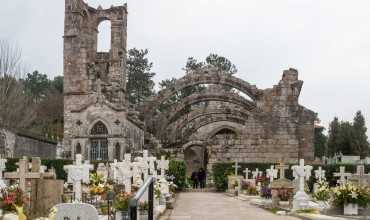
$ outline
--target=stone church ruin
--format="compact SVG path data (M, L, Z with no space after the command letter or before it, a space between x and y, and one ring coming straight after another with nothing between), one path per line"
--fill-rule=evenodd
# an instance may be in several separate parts
M263 90L241 79L209 66L190 72L176 81L174 85L159 92L144 103L133 108L127 100L126 83L127 21L127 6L113 6L109 9L93 8L81 0L66 0L65 11L64 54L64 89L65 95L64 106L64 150L67 157L72 158L79 152L88 160L106 160L121 159L125 152L144 149L167 151L175 157L185 160L188 166L188 172L201 167L211 168L215 162L232 162L236 160L240 162L297 162L299 158L313 160L314 123L317 114L299 104L299 97L304 82L299 79L297 70L293 69L284 70L280 81L271 88ZM105 20L111 21L111 48L109 52L97 52L98 25ZM203 89L173 102L173 97L184 90L200 85ZM157 143L149 146L146 142Z

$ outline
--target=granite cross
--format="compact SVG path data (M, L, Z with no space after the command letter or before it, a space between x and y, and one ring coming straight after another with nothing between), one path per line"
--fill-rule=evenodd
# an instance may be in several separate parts
M238 165L238 161L237 160L233 166L232 166L234 169L234 175L237 176L238 176L238 169L242 167Z
M351 180L355 180L357 181L359 185L363 186L367 186L370 179L370 173L365 174L365 166L363 164L359 164L356 169L356 173L351 176L350 178Z
M18 172L13 172L5 173L4 177L7 179L19 179L19 188L24 192L26 192L26 183L28 179L39 179L41 178L41 174L38 172L29 172L29 170L28 159L24 158L23 158L19 160L18 164L19 168Z
M279 165L276 165L275 168L279 170L279 176L280 174L279 178L281 179L285 179L285 170L289 169L289 166L284 164L285 163L280 162Z
M248 168L244 168L246 169L243 171L245 174L245 179L247 180L249 177L249 173L251 172Z
M345 166L340 166L340 172L338 173L333 173L334 177L340 177L337 181L338 184L343 185L347 182L347 178L352 176L352 173L346 173L345 170Z
M326 171L321 168L323 167L319 166L318 170L315 170L314 173L315 173L315 177L318 181L320 184L321 182L326 180L325 173Z
M67 182L73 184L73 188L75 195L75 201L77 202L81 202L82 196L82 190L81 186L82 184L81 182L85 183L89 183L89 171L94 169L93 165L89 164L89 160L84 162L86 163L82 164L82 157L81 153L76 155L76 160L74 165L65 165L64 168L68 173L68 178Z

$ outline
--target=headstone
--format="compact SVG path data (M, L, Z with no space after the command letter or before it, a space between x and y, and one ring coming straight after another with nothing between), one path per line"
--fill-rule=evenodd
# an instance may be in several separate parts
M279 163L279 165L276 165L275 168L279 170L279 179L285 179L285 170L289 169L289 166L284 164L285 163L280 162L282 163Z
M166 161L164 156L161 156L161 159L158 164L158 168L160 169L160 175L162 179L165 179L165 174L166 170L170 169L169 168L169 162L167 159Z
M55 220L99 220L99 216L97 211L95 207L89 204L81 203L65 203L61 204L58 204L56 207L57 213L56 211Z
M155 167L156 157L149 157L149 167L150 175L151 175L155 178L157 178L157 171Z
M118 163L117 158L116 160L115 158L113 163L110 163L111 173L112 176L109 178L112 178L113 182L117 183L117 179L118 167Z
M105 165L104 163L99 163L97 169L96 173L100 176L101 176L104 182L106 182L108 178L108 169Z
M132 165L133 182L133 185L137 187L140 187L143 183L142 176L141 163L140 161L138 162L133 162Z
M149 172L148 174L149 170L149 161L148 152L147 150L143 150L143 156L141 161L142 165L142 167L141 165L144 176L144 181L148 178Z
M238 176L238 169L242 167L238 165L238 161L237 160L233 166L232 166L234 169L234 175L237 176Z
M357 183L358 185L363 186L367 186L369 185L370 177L370 173L365 174L365 166L362 164L358 164L356 169L356 173L351 175L350 180Z
M277 179L278 171L278 170L273 167L275 166L271 165L270 169L267 169L266 172L267 177L270 179L270 186L271 184L274 180L276 177Z
M314 171L315 175L315 177L320 184L321 182L326 180L325 171L325 169L324 171L320 165L318 169Z
M7 186L4 179L3 178L3 172L5 171L6 167L6 165L7 159L3 158L0 157L0 189L5 188Z
M248 180L249 178L249 173L251 172L248 168L244 168L246 169L242 172L245 173L245 179Z
M346 173L345 170L345 166L340 166L340 171L339 173L335 172L337 173L333 173L334 177L340 177L337 181L338 184L343 185L347 182L347 178L352 176L352 173Z
M29 169L28 160L24 158L22 159L20 159L18 163L19 169L18 167L19 171L17 172L9 172L4 174L5 179L19 179L19 185L20 189L24 192L26 192L26 182L31 179L39 179L41 178L41 174L38 172L29 172Z
M82 164L82 157L81 153L76 155L76 160L74 165L68 165L64 166L64 168L67 172L68 173L68 177L67 182L73 184L73 189L75 196L75 202L81 202L82 197L82 193L81 182L89 184L89 171L94 169L93 165L89 164L89 160L84 162L86 163Z
M309 178L311 175L312 166L306 165L304 165L304 159L300 159L300 161L299 166L293 166L293 171L299 180L299 188L295 195L294 194L293 203L293 210L304 209L308 208L309 206L309 196L306 194L305 189L305 180Z
M255 171L252 171L252 178L257 180L260 174L260 172L258 168L257 167Z

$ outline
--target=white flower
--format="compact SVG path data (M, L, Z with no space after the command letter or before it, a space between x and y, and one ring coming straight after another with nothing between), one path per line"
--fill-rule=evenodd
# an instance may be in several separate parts
M351 195L351 196L353 199L357 199L358 195L356 192L352 192Z

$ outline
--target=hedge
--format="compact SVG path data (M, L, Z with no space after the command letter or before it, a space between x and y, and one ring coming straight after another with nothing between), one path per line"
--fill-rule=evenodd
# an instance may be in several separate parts
M212 166L213 178L215 186L218 191L225 191L227 188L227 176L234 174L235 170L233 167L234 163L217 163ZM346 172L355 173L356 171L356 165L350 164L337 164L335 165L321 165L322 168L326 171L325 176L326 174L326 180L329 182L330 186L336 185L338 178L334 177L333 174L335 172L339 172L339 166L346 166ZM239 170L239 175L245 176L244 175L243 171L247 168L254 171L257 168L262 171L266 172L266 169L269 169L271 165L275 165L276 164L260 163L238 163L241 167ZM293 173L291 169L287 169L285 172L285 178L293 180ZM313 171L311 177L308 182L309 188L312 190L315 180ZM365 173L370 172L370 165L365 165ZM320 165L313 165L313 170L316 170ZM296 165L295 163L290 165Z

